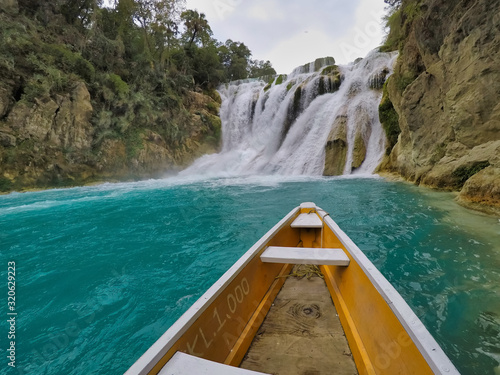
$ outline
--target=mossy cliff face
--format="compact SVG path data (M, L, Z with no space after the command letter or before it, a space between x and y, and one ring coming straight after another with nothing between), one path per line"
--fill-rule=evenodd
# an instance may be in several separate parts
M162 176L185 166L200 155L218 151L221 135L221 124L218 114L221 100L214 89L224 82L262 76L270 77L277 74L269 61L251 60L251 52L245 44L229 39L224 43L213 38L211 28L204 15L185 7L184 1L117 1L110 5L101 1L48 1L0 0L0 192L26 189L76 185L105 180L131 180Z
M403 1L400 10L393 16L392 25L399 35L390 35L389 40L397 41L400 53L393 75L389 78L380 112L381 121L388 132L390 143L388 154L379 169L398 173L414 183L440 188L461 191L460 200L491 205L500 208L500 190L499 186L500 162L500 2L485 0L457 2L442 0L425 0L421 1ZM397 142L393 141L400 131Z
M78 51L90 40L72 25L68 24L61 15L49 13L46 26L41 24L37 17L31 18L19 11L18 3L14 0L0 3L0 192L29 189L80 185L97 181L126 180L160 177L185 166L203 154L218 151L221 137L221 124L218 115L221 100L217 92L208 90L204 93L191 82L177 81L160 69L152 70L147 64L146 74L136 83L123 68L122 74L130 78L127 84L119 75L96 67ZM86 57L95 59L102 55L111 59L113 54L99 53ZM122 59L115 59L115 63L123 63Z
M23 101L13 102L0 122L0 189L4 191L46 187L79 185L95 181L108 180L127 180L162 176L171 171L186 165L203 154L215 152L219 149L221 126L218 111L220 103L208 96L195 92L187 93L184 102L185 110L182 114L182 118L171 118L170 121L182 121L188 128L190 133L180 145L169 145L161 135L152 130L144 128L126 132L121 136L95 144L95 128L92 123L93 109L89 92L84 82L77 82L70 92L53 97L47 96L36 98L34 104ZM2 102L9 102L9 96L5 95Z

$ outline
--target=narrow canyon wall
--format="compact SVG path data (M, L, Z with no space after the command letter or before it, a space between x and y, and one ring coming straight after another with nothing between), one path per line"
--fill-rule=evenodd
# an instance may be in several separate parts
M387 82L381 117L384 127L391 127L391 118L396 118L400 133L396 143L389 148L388 154L378 170L395 172L410 180L422 185L460 191L459 199L464 203L489 205L500 209L500 1L480 0L468 1L426 0L422 1L403 1L399 12L392 21L398 21L400 54L393 74Z

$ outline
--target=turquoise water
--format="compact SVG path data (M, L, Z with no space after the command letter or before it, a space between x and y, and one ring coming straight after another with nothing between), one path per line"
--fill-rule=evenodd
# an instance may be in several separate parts
M500 361L500 300L499 296L500 242L500 222L496 219L462 209L453 202L451 194L432 192L406 184L376 179L356 179L352 178L283 180L268 177L191 181L174 179L6 195L0 197L0 277L4 302L0 302L0 314L4 316L0 336L0 348L4 354L7 348L7 261L16 261L16 369L8 368L5 354L0 358L0 374L121 374L219 277L261 236L295 206L304 201L313 201L328 212L402 294L463 374L495 374Z

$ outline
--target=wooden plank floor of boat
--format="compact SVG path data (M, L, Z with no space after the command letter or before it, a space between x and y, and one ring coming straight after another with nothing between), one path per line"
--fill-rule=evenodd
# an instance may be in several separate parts
M317 275L309 279L305 278L288 277L263 323L259 329L240 367L251 370L277 375L319 375L324 374L349 375L358 374L343 330L335 308L324 280Z

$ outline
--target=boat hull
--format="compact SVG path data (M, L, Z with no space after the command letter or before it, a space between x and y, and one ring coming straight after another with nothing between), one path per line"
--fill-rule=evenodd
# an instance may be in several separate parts
M272 246L317 248L319 259L323 248L338 249L349 257L349 264L321 266L327 287L337 310L359 374L459 374L456 369L408 305L394 288L324 210L309 203L295 208L254 245L136 362L125 374L157 374L177 351L208 360L233 366L239 366L255 335L292 268L291 264L263 262L260 257L267 248ZM300 216L316 214L322 223L313 227L297 227L291 224Z

